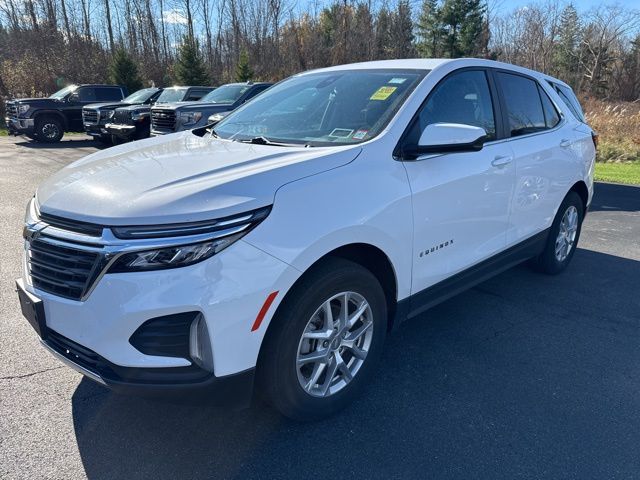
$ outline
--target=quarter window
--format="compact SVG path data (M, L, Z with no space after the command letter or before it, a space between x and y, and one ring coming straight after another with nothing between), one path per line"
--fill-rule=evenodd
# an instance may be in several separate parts
M547 129L543 107L540 96L538 92L537 82L519 75L501 72L497 73L506 103L508 118L508 128L512 137L533 133Z
M494 140L496 135L494 111L489 86L485 72L480 70L470 70L452 74L437 86L429 96L427 101L419 113L418 120L412 127L407 138L408 143L416 144L422 132L428 125L436 123L455 123L475 126L483 128L487 133L487 140Z
M558 113L556 109L548 96L544 90L538 85L539 94L542 102L545 119L545 123L547 128L553 128L560 122L560 118Z
M585 117L579 102L575 95L571 89L551 82L549 82L553 87L556 91L563 102L576 118L583 123L587 123Z

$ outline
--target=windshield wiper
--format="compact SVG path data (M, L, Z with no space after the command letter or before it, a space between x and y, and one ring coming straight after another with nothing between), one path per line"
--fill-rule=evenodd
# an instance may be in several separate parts
M270 140L263 136L257 136L259 137L254 137L250 139L243 140L239 140L240 142L245 143L255 144L262 145L280 146L293 147L309 147L309 145L291 143L275 142Z

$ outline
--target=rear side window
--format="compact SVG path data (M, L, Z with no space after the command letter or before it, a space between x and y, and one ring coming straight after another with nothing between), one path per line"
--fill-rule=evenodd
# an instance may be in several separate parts
M123 98L121 89L116 88L96 87L96 97L98 101L117 101Z
M538 84L538 89L543 108L545 119L546 127L550 129L555 127L560 121L560 117L555 107L546 93Z
M566 87L552 82L548 82L554 89L556 91L563 102L575 117L581 122L586 123L583 111L579 102L577 98L571 89Z
M508 128L512 137L533 133L547 129L543 107L538 90L537 83L533 80L519 75L506 73L498 71L497 75L505 99L508 117Z
M470 125L483 128L487 133L487 141L496 139L495 119L492 100L486 75L484 71L469 70L451 74L436 87L429 96L427 101L418 114L418 120L411 128L407 137L407 142L416 145L421 134L428 125L436 123L453 123Z

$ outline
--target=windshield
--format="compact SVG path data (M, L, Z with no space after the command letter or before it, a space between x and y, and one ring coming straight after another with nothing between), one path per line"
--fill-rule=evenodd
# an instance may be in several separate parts
M288 79L272 87L243 107L229 115L215 127L215 134L222 138L245 141L260 137L268 141L316 146L325 145L342 145L360 143L376 136L385 126L413 89L428 72L424 70L398 70L380 69L325 72L299 75Z
M170 88L164 89L160 96L159 96L156 103L162 103L177 102L182 100L187 90L186 88L177 88L173 87L175 88Z
M123 102L128 103L144 103L155 94L159 90L156 88L149 88L145 89L142 89L135 92L124 99Z
M70 85L52 94L49 98L61 100L69 93L74 91L77 87L76 85Z
M202 98L201 101L204 102L224 104L234 104L250 87L250 85L242 84L230 84L228 85L224 85L212 91Z

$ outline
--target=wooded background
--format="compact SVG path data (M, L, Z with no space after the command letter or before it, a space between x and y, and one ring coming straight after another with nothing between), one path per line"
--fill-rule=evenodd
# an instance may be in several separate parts
M640 99L640 12L614 4L586 11L557 0L544 0L510 11L480 0L437 0L384 2L344 0L326 3L281 0L0 0L0 97L49 94L68 83L102 82L122 78L122 70L135 69L133 82L163 86L197 80L216 85L237 79L278 80L296 72L328 65L387 58L472 56L501 60L550 73L569 82L582 97L632 101Z

